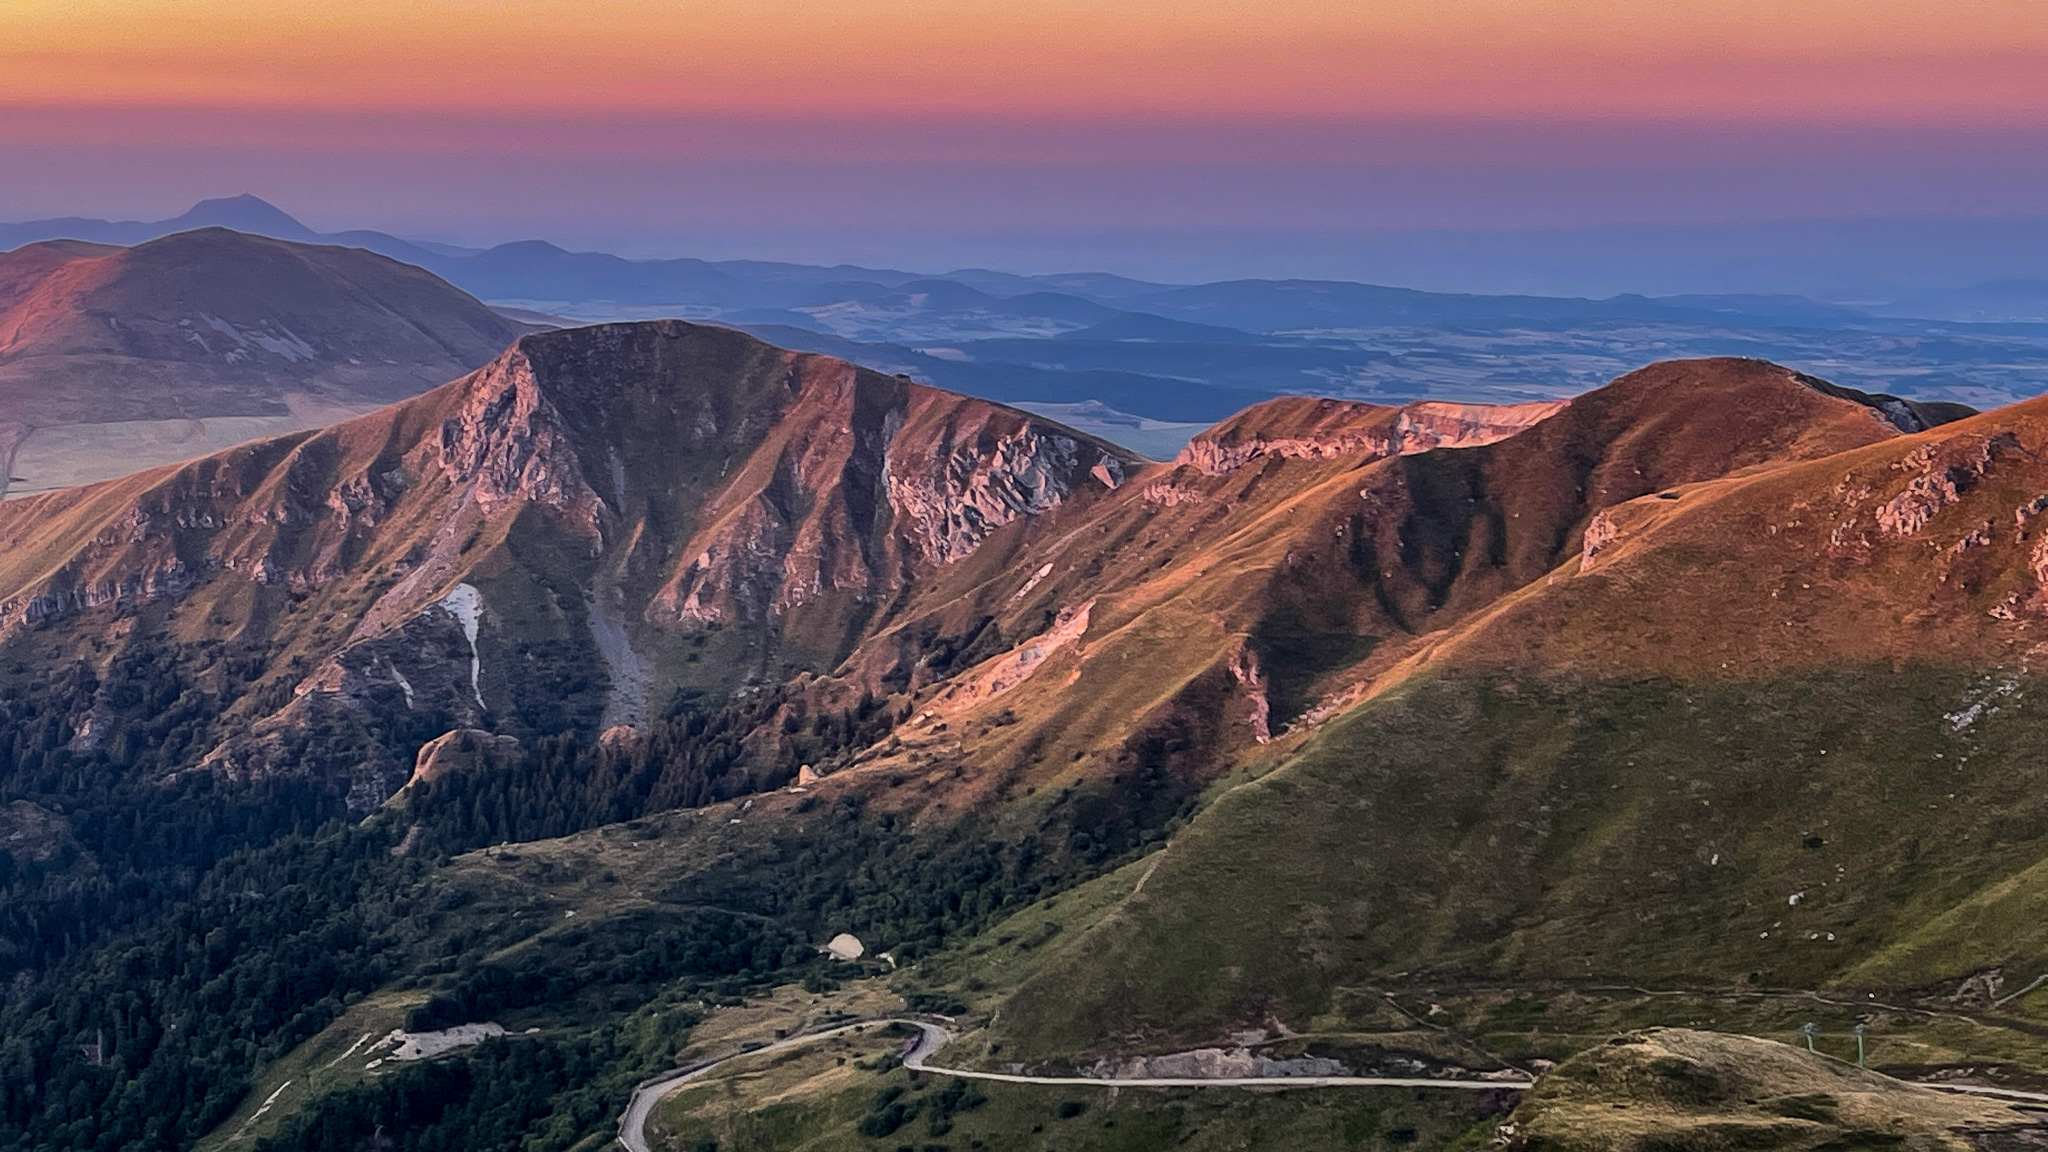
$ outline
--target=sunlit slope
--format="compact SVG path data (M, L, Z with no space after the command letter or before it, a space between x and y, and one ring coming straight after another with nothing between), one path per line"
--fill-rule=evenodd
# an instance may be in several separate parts
M1361 670L1345 699L1359 701L1274 773L1222 796L1170 844L1150 882L1097 936L1094 951L1047 966L1003 1008L1000 1027L1040 1053L1214 1035L1235 1024L1307 1026L1384 980L1423 972L1478 982L1648 982L1664 986L1915 988L2006 964L2008 975L2033 975L2030 871L2048 852L2034 667L2044 619L2038 512L2048 505L2048 406L2031 403L1822 458L1662 491L1611 508L1588 522L1580 549L1551 573L1417 645L1401 661Z
M734 331L658 321L527 336L487 367L424 395L325 430L252 443L198 461L0 506L0 642L96 654L113 637L129 643L134 615L153 621L143 635L200 646L230 642L266 653L265 687L233 705L239 724L207 765L241 775L301 770L279 755L281 737L333 731L366 741L350 790L373 805L402 783L419 743L457 724L526 736L639 724L680 686L734 691L825 670L875 626L878 609L935 568L957 561L1010 522L1113 490L1138 463L1112 447L1026 414L816 357L783 352Z
M1575 1152L1640 1152L1677 1146L1708 1151L1734 1148L1784 1150L1907 1147L1971 1152L1985 1147L2024 1146L2039 1140L2043 1131L2038 1111L2004 1100L1944 1093L1900 1081L1782 1044L1684 1029L1657 1029L1620 1037L1569 1060L1541 1082L1496 1132L1508 1147Z
M382 403L410 396L484 363L525 330L428 272L360 249L300 244L212 228L170 236L128 249L55 240L0 255L0 416L36 425L281 413L284 394L295 389L326 394L330 399Z
M856 651L843 675L873 684L904 671L901 652L921 636L964 636L946 662L911 669L918 715L899 735L908 751L862 759L873 768L965 763L954 793L1013 796L1080 775L1168 781L1181 794L1321 710L1318 702L1409 656L1434 633L1494 604L1578 552L1585 529L1604 508L1670 487L1891 440L1901 433L1870 406L1818 390L1814 382L1762 361L1706 360L1654 365L1558 408L1421 405L1400 409L1297 398L1256 406L1195 438L1181 458L1098 502L1037 517L914 589L894 623Z

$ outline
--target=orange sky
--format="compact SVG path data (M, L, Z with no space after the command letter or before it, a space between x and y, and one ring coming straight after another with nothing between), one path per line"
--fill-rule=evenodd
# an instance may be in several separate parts
M989 114L1583 117L1638 116L1865 122L2037 123L2048 108L2048 2L2034 0L1026 0L381 0L7 0L0 8L0 108L166 108L444 112Z

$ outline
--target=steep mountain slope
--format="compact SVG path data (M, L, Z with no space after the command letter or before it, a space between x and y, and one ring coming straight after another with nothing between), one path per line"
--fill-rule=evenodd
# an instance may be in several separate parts
M181 233L125 250L62 240L31 245L0 256L0 423L20 428L29 445L9 456L34 489L105 477L218 447L205 422L213 418L229 442L353 413L414 394L480 365L525 329L422 270L359 250L308 246L213 228ZM100 458L91 458L82 425L104 425ZM37 455L44 444L51 454L71 453L73 465Z
M1711 361L1650 368L1570 404L1499 409L1424 404L1395 410L1335 401L1287 400L1257 407L1195 439L1178 462L1080 519L1064 512L936 582L898 630L1033 632L1058 616L1089 611L1085 643L1045 654L1049 671L1005 678L1000 709L1038 720L985 736L992 764L1010 747L1057 765L1078 753L1121 747L1126 759L1161 741L1181 749L1175 758L1216 768L1242 743L1263 741L1312 705L1319 683L1361 660L1393 658L1421 633L1439 628L1544 574L1579 548L1579 537L1600 510L1648 492L1772 461L1823 455L1899 435L1876 411L1816 391L1780 368L1745 361ZM962 707L955 692L941 710Z
M166 605L195 637L226 620L302 667L289 707L241 716L252 726L210 761L244 775L268 772L283 733L341 729L368 748L354 781L359 804L390 793L411 756L392 723L420 712L530 736L578 724L643 725L677 689L729 694L736 676L761 688L820 673L793 714L846 708L862 697L907 696L924 714L890 741L816 767L957 761L959 804L1038 787L1082 763L1084 774L1148 773L1167 796L1186 797L1243 747L1265 742L1350 666L1400 656L1418 635L1482 608L1555 567L1606 508L1649 491L1897 436L1877 413L1756 362L1706 362L1649 369L1567 407L1377 406L1295 399L1258 407L1198 438L1175 465L1145 472L1126 454L1024 415L823 360L777 352L735 333L664 322L530 337L485 371L374 416L108 485L44 496L0 514L0 625L18 628L101 606Z
M2039 934L2025 914L2048 844L2034 708L2043 576L2037 516L2047 484L2048 408L2033 402L1824 456L1658 490L1599 511L1555 570L1357 677L1324 711L1358 705L1316 733L1280 771L1221 800L1173 844L1145 889L1083 960L1047 973L1004 1011L1021 1035L1052 1050L1120 1035L1185 1035L1270 1016L1293 1024L1344 1010L1347 997L1393 975L1503 986L1639 983L1674 988L1841 987L1858 995L1953 989L1975 973L2037 974ZM1200 955L1165 942L1202 939Z
M0 1005L0 1026L53 1050L112 1034L118 1066L0 1069L0 1136L109 1130L94 1092L125 1092L118 1123L129 1146L174 1146L264 1102L240 1086L264 1064L285 1109L367 1109L430 1074L350 1070L351 1097L280 1097L296 1072L343 1058L361 1031L497 1019L543 1032L450 1066L514 1081L564 1147L604 1126L611 1096L673 1058L696 1004L840 978L815 944L852 931L916 1006L991 1020L958 1058L1074 1066L1260 1037L1300 1045L1285 1058L1509 1062L1462 1025L1527 995L1764 995L1825 988L1946 995L1988 963L2033 975L2032 878L2048 851L2028 674L2048 410L2023 406L1913 433L1928 417L1755 360L1655 364L1561 407L1277 401L1240 413L1157 465L1030 415L706 327L660 321L532 334L474 374L366 417L0 508L0 773L50 857L1 907L4 964L34 990ZM179 1036L261 1035L264 1048L222 1046L220 1093L189 1094L195 1064L151 1021L177 1019ZM1523 1054L1564 1057L1616 1018L1559 1012L1553 1035L1518 1038ZM264 933L282 923L293 959L283 988ZM218 849L193 827L258 828ZM118 925L145 943L92 951ZM185 1135L145 1138L164 1108Z
M154 611L173 632L197 637L227 631L267 646L304 673L287 708L215 755L213 762L243 775L270 772L277 733L341 726L367 743L351 787L369 805L396 789L412 753L371 730L409 712L475 725L494 718L523 735L646 717L649 685L779 683L801 669L824 670L923 572L958 562L1003 524L1117 488L1135 461L1107 446L1026 415L825 360L778 351L733 331L667 323L598 327L525 338L487 368L409 402L319 432L257 442L197 462L0 506L0 627L16 635L98 609Z

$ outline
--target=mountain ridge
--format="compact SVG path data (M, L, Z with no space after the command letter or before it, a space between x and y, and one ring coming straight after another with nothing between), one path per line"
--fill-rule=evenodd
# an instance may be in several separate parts
M565 317L614 322L669 315L742 327L777 343L841 356L880 370L1005 402L1071 404L1091 401L1166 423L1212 422L1273 394L1312 393L1355 399L1515 402L1565 398L1653 359L1674 355L1739 354L1825 368L1834 379L1873 393L1905 391L1912 400L1952 400L1982 407L2033 394L2041 350L2037 327L1920 320L1757 294L1591 299L1437 293L1328 280L1266 280L1175 286L1084 274L1025 277L970 269L943 273L734 260L634 260L522 240L487 250L420 244L359 230L313 237L326 243L363 246L427 269L525 319ZM210 206L200 222L243 220L258 230L268 207L250 203L243 214ZM1157 456L1176 451L1163 427L1140 439ZM1116 438L1118 426L1074 415L1092 432Z
M492 365L414 400L320 431L253 443L201 461L0 506L0 534L10 542L0 612L14 628L95 606L137 609L225 581L230 602L270 585L328 603L337 595L371 597L347 611L346 644L324 651L301 707L355 709L362 698L438 700L460 722L475 725L496 685L469 683L467 660L417 659L387 637L406 635L443 653L474 649L474 612L444 603L486 556L516 602L538 595L536 630L576 650L602 680L605 655L632 663L631 644L607 652L589 632L566 626L559 597L571 597L572 617L599 618L602 600L623 595L674 621L716 626L737 660L772 663L785 646L820 660L844 642L839 633L921 566L952 561L1012 520L1121 483L1137 458L1033 416L818 358L780 352L733 331L657 321L523 338ZM670 428L690 452L650 439L649 427ZM701 524L678 492L721 512ZM483 610L496 618L515 611L492 595ZM678 394L646 391L658 379L681 382ZM645 700L615 706L628 720L646 709ZM528 562L505 550L538 549Z
M1140 899L1083 954L1046 969L1000 1006L1010 1045L1031 1052L1163 1042L1277 1018L1291 1024L1340 1009L1349 982L1388 972L1468 986L1609 986L1619 980L1669 988L1818 987L1855 998L1946 997L1975 974L2029 961L2034 934L2022 918L1993 929L1984 909L2010 906L2043 851L2028 748L2042 597L2034 500L2045 484L2043 405L2036 400L1905 436L1890 432L1797 459L1614 496L1546 573L1352 674L1296 735L1270 778L1219 802L1162 860ZM1227 865L1263 839L1286 835L1303 847L1239 870ZM1327 864L1342 845L1363 846L1370 865L1344 872ZM1201 958L1164 955L1175 939L1203 939L1217 950ZM1205 988L1197 1028L1179 988ZM1941 934L1969 922L1968 949Z

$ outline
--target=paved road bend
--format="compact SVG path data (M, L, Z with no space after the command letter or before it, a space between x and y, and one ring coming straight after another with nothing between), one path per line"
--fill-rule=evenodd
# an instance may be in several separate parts
M620 1122L618 1139L631 1152L654 1152L646 1138L646 1124L658 1102L677 1089L733 1059L773 1053L875 1025L901 1024L919 1029L918 1041L903 1055L904 1066L913 1071L993 1082L1098 1088L1151 1087L1218 1088L1343 1087L1397 1087L1469 1090L1523 1089L1533 1083L1529 1080L1443 1079L1417 1077L1292 1076L1286 1077L1170 1078L1047 1077L931 1066L928 1059L952 1040L954 1035L940 1025L917 1019L891 1018L861 1021L794 1037L690 1065L643 1083L637 1088Z

